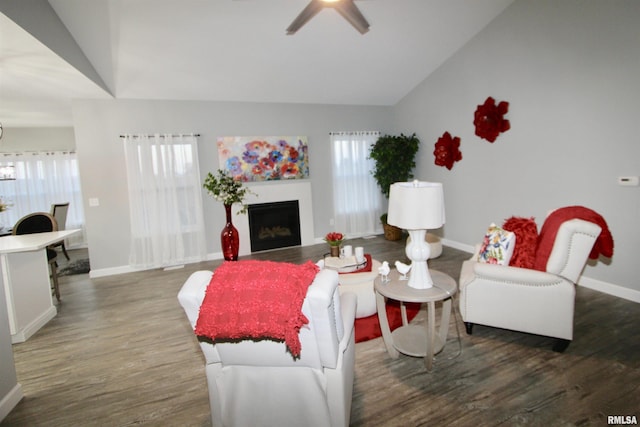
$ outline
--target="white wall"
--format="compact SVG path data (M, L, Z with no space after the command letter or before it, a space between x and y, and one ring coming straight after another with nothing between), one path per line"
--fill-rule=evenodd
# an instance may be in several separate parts
M123 266L128 266L129 254L129 210L121 133L199 133L200 170L203 180L206 173L218 169L217 140L218 136L249 136L304 135L308 137L310 162L310 174L314 211L314 231L317 238L331 231L330 220L333 215L330 160L329 132L348 130L377 130L387 133L391 127L391 107L372 107L288 104L235 103L188 101L81 100L73 103L74 126L83 192L88 241L92 270L116 271ZM224 225L224 210L221 205L203 192L204 210L208 253L220 253L219 234ZM99 207L89 207L88 198L98 198Z
M27 128L5 128L0 143L0 152L11 153L26 151L67 151L75 149L75 142L74 131L72 127Z
M4 289L4 285L0 280L0 422L13 409L22 398L23 394L21 386L17 381L17 376L14 363L6 300Z
M640 300L637 260L640 243L640 187L621 187L616 184L617 176L640 175L640 83L640 1L518 0L395 107L397 131L415 131L422 140L417 169L418 178L444 182L447 216L444 237L465 246L477 243L490 222L500 223L511 215L534 216L540 225L549 209L576 204L593 208L606 219L615 241L615 253L609 265L602 262L586 267L584 284L602 285L615 284L635 291L631 296L623 289L614 289L614 293ZM492 144L474 135L473 116L475 109L489 96L510 102L508 118L512 127ZM434 165L433 149L436 141L446 131L461 138L462 160L450 170Z

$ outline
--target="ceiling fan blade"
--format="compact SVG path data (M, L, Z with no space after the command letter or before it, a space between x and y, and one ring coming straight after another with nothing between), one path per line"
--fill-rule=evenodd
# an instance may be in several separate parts
M353 26L362 34L365 34L369 29L369 24L358 8L354 3L353 0L344 0L334 4L333 7Z
M286 30L286 34L289 35L295 34L298 30L323 9L324 6L322 2L317 0L312 0L305 8L294 20Z

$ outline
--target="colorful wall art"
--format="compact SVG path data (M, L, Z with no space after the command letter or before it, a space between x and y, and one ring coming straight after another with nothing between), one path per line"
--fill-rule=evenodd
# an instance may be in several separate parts
M307 137L301 136L287 136L283 137L218 137L219 168L229 172L234 178L245 182L275 180L300 179L309 178L309 165L307 141Z

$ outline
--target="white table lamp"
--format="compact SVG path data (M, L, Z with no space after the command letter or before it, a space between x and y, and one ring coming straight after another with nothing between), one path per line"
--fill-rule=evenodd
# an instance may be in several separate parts
M436 229L442 227L445 222L443 188L441 183L416 181L410 182L400 182L392 184L390 188L389 205L387 223L409 231L406 249L406 255L412 261L408 286L417 289L427 289L434 285L428 269L427 261L430 255L430 246L425 240L427 229Z

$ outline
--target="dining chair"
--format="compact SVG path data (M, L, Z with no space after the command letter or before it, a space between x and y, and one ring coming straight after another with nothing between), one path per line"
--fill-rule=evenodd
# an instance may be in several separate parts
M18 220L12 231L12 235L21 235L47 232L58 231L58 225L54 216L45 212L36 212L25 216ZM60 301L60 295L57 271L57 251L49 245L46 249L48 263L51 269L51 277L53 285L53 289L57 300Z
M51 204L51 215L53 215L56 220L58 224L58 231L65 230L66 224L67 215L70 202L65 203ZM60 246L67 260L71 260L67 252L64 239L63 240L52 245L52 249L53 248Z

